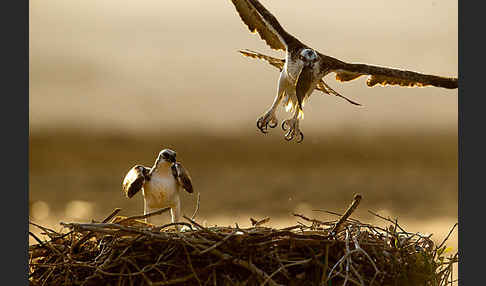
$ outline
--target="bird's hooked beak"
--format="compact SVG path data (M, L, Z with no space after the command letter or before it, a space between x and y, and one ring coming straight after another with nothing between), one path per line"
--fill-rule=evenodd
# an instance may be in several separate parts
M309 59L305 61L304 66L310 68L308 67L313 67L314 65L318 60L317 56L316 58Z

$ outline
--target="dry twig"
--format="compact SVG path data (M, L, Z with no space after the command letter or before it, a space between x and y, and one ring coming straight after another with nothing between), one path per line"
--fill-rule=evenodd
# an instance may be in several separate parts
M300 218L313 223L312 227L302 224L279 229L259 225L247 228L233 227L204 227L192 218L183 216L189 223L178 223L195 228L184 232L178 232L167 228L172 224L151 228L109 223L60 223L71 230L65 235L40 227L50 234L51 240L44 242L37 237L39 244L29 246L29 278L32 285L228 285L301 285L305 283L316 285L381 285L435 285L444 286L452 284L453 265L458 262L458 254L446 258L442 254L445 242L436 247L428 236L403 231L396 220L386 219L394 224L393 229L385 228L362 223L355 219L341 219L345 231L339 231L331 238L329 234L337 225L332 222L322 221L296 214ZM71 251L83 240L83 245L78 252ZM90 240L85 238L89 233L94 234ZM134 216L129 219L141 218L144 216Z

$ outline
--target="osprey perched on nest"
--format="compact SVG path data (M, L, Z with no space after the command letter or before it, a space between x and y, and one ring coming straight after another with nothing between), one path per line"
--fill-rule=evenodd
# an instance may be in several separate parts
M146 167L141 165L137 165L131 168L124 178L122 186L123 191L128 198L132 197L141 190L143 191L144 201L144 214L162 208L171 207L171 217L172 223L179 222L181 215L180 191L183 189L190 193L193 193L193 188L190 176L187 170L183 167L181 163L176 161L176 152L170 149L164 149L159 154L152 168ZM148 223L148 217L144 220Z
M286 51L286 59L278 59L248 50L240 51L243 55L264 60L281 70L277 94L271 107L264 115L257 120L257 126L263 133L267 133L267 129L276 127L278 123L275 112L282 99L287 111L293 112L293 116L282 122L282 129L287 132L284 138L289 141L296 138L299 143L303 140L303 134L299 127L299 120L304 117L303 106L315 88L325 93L341 97L354 104L356 103L342 96L330 88L321 78L332 72L336 73L336 79L340 81L349 81L364 75L368 76L367 85L371 87L377 84L386 85L396 85L413 87L432 86L453 89L458 87L458 79L423 74L415 72L363 64L347 63L321 53L309 47L293 36L285 31L274 16L257 0L231 0L243 21L253 33L257 31L260 36L272 49Z

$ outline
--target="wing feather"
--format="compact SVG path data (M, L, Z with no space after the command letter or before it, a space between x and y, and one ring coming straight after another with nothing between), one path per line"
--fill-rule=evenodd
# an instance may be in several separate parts
M298 40L284 30L274 15L269 12L258 0L231 0L242 20L248 27L252 33L258 32L261 38L273 49L286 51L288 46L299 42Z
M451 89L458 88L458 79L453 77L446 77L424 74L416 72L363 64L353 64L343 62L339 60L319 53L321 60L321 71L335 72L337 81L348 81L353 80L363 75L368 76L367 85L371 87L378 84L385 85L394 85L414 87L433 86ZM290 50L305 46L297 39L285 31L274 16L257 0L231 0L244 23L248 26L251 32L258 32L261 38L272 48L278 50ZM269 60L267 56L251 54L246 54L242 52L244 55L265 60L281 70L280 63ZM320 84L320 90L329 94L331 89Z
M141 165L137 165L132 167L125 177L122 184L122 189L128 199L132 197L141 190L147 178L150 168L145 167Z
M284 59L280 59L269 56L256 52L247 49L245 50L241 50L239 51L242 55L256 59L260 59L266 61L271 65L282 71L285 61ZM317 84L316 89L326 94L340 97L352 104L360 106L361 104L354 101L342 95L335 91L329 86L321 79Z
M193 193L193 190L192 181L188 171L178 162L176 162L171 166L172 172L174 176L180 185L189 193Z
M285 61L284 59L280 59L269 56L256 52L247 49L245 50L241 50L239 51L242 55L256 59L260 59L265 61L269 63L271 65L282 71L283 67L284 67Z
M378 84L385 86L388 85L395 85L411 87L417 87L432 86L453 89L458 88L458 79L453 77L446 77L424 74L416 72L385 67L376 66L364 64L350 64L339 61L334 61L335 65L330 69L336 73L336 80L341 81L348 81L353 80L363 75L368 76L367 85L372 87Z

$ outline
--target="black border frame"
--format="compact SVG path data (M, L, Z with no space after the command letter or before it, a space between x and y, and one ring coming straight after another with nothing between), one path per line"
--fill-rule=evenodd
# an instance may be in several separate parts
M28 247L29 243L28 226L29 172L29 147L28 143L29 129L29 1L12 1L4 2L2 20L4 29L2 45L3 51L3 63L2 68L4 72L2 83L3 89L2 99L3 103L2 119L4 130L2 138L2 153L8 158L1 163L3 173L7 178L6 185L2 186L2 203L1 214L3 226L2 244L4 251L0 260L3 265L2 278L3 283L7 285L28 285Z

